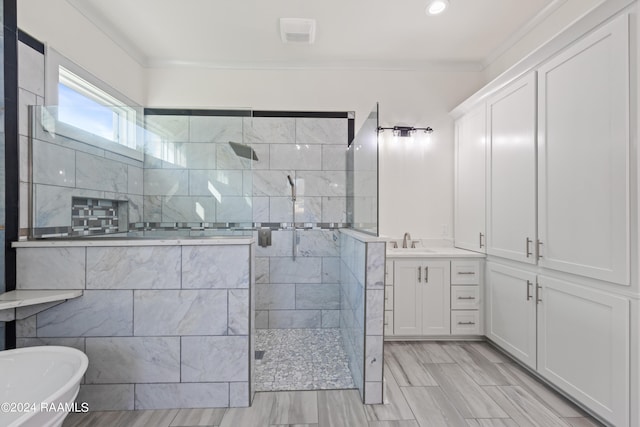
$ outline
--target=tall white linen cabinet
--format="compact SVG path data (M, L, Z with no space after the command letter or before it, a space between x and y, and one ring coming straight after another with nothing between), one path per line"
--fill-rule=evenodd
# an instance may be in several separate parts
M487 338L560 391L608 424L623 427L640 426L640 219L639 97L640 93L640 9L637 1L607 0L454 109L456 128L455 246L487 254L485 269L485 333Z

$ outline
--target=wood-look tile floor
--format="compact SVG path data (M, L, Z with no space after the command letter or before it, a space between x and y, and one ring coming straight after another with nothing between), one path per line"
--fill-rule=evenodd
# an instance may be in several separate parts
M601 425L574 405L544 385L484 342L404 342L400 343L385 343L385 376L386 388L385 403L380 405L362 405L357 390L270 392L257 393L252 407L224 409L190 409L92 412L85 414L69 414L63 427L107 426L112 427L185 427L206 426L235 427L310 426L323 427L408 427L425 426L492 427L533 426L592 427Z

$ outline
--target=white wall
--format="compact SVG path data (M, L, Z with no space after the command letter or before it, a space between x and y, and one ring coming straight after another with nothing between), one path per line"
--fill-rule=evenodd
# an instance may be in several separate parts
M377 101L380 103L380 121L383 126L405 124L422 127L431 125L435 130L427 146L418 142L410 146L404 141L383 146L380 153L380 234L390 236L400 236L408 230L414 238L442 238L442 224L447 227L447 236L451 237L453 213L453 123L447 114L452 108L480 87L482 78L480 72L462 71L391 71L369 70L223 70L198 68L180 69L149 69L148 105L158 107L251 107L257 109L286 110L331 110L356 112L356 131Z
M96 27L65 0L19 0L17 4L18 8L18 27L59 52L138 104L143 105L146 97L145 70L106 35Z
M556 10L529 32L521 37L519 40L514 40L512 45L500 55L487 65L484 71L485 82L489 82L543 44L559 33L579 18L600 4L604 3L607 0L564 0Z
M141 104L154 107L250 108L276 110L347 110L356 112L356 130L361 125L376 101L380 102L382 126L404 124L418 126L432 126L435 130L428 143L417 140L412 146L401 140L394 144L386 138L380 152L380 234L388 236L400 236L408 230L414 238L432 238L451 237L453 217L453 124L447 113L455 106L603 0L566 0L542 23L514 43L481 72L467 71L391 71L350 69L232 70L205 68L143 68L64 0L19 0L19 27L46 42L110 85Z

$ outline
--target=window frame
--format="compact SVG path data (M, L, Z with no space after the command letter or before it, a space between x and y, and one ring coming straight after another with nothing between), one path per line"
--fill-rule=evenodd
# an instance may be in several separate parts
M47 106L58 107L58 85L61 83L77 93L111 109L118 118L117 129L118 141L113 141L98 135L59 120L57 116L57 110L50 111L54 116L54 127L51 122L43 123L47 131L53 131L58 135L141 161L144 159L143 148L143 129L136 124L143 122L142 108L138 106L131 100L61 54L51 47L46 47L45 64L45 102Z

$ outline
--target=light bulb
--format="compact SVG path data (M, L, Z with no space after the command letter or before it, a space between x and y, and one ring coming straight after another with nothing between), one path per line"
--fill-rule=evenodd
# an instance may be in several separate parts
M446 0L431 0L427 5L426 11L428 15L437 15L445 11L448 6L448 1Z

